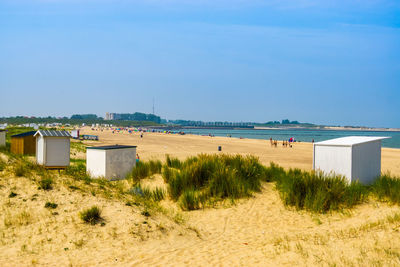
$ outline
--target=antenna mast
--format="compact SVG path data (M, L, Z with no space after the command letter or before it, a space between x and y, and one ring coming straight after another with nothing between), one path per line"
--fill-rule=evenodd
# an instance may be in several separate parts
M153 115L155 115L154 104L154 96L153 99L153 108L152 106Z

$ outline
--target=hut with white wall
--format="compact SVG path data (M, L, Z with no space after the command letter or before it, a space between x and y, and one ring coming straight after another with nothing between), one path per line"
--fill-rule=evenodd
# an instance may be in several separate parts
M120 179L124 179L136 164L136 146L116 145L112 145L108 146L87 147L87 154L86 152L87 159L86 163L87 171L91 176L96 177L103 177L111 180Z
M0 147L5 146L6 146L6 131L4 130L0 130Z
M388 137L353 136L352 136L350 136L319 142L313 144L313 169L324 173L330 175L332 174L344 176L350 182L358 181L364 184L369 184L373 182L375 178L381 175L381 140L388 138Z
M66 131L40 130L35 133L36 141L36 159L37 163L46 167L51 168L64 168L70 165L70 134Z

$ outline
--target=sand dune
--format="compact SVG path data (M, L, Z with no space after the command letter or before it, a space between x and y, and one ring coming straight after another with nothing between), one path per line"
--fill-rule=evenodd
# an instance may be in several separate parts
M273 183L265 183L261 192L248 199L243 199L233 203L227 201L218 207L188 212L181 212L174 202L167 200L161 201L162 211L151 211L151 217L145 217L142 213L144 206L126 206L126 199L118 195L118 188L113 189L116 195L102 193L101 189L92 190L90 185L61 176L54 172L56 183L53 190L48 191L38 190L34 177L14 177L10 169L0 173L0 266L108 266L112 265L125 266L298 266L398 266L400 262L400 207L372 200L351 210L329 214L318 214L290 209L284 206ZM300 143L291 148L272 148L267 141L215 137L183 136L145 133L143 138L136 134L102 132L85 129L85 133L100 134L100 142L86 142L90 144L125 144L138 145L138 152L142 159L157 158L163 159L166 153L182 158L199 153L217 153L217 146L221 145L224 153L256 154L266 164L273 161L287 168L294 167L311 170L312 144ZM93 226L82 223L78 216L78 212L95 204L101 207L106 224ZM383 169L400 174L399 151L395 149L383 149L382 163ZM162 178L158 175L144 182L149 186L162 184ZM43 208L46 201L59 203L58 209L50 210ZM11 190L19 195L13 198L8 197ZM128 188L127 182L120 182L119 186ZM85 157L84 153L73 151L79 157ZM71 190L71 185L77 186L81 190Z

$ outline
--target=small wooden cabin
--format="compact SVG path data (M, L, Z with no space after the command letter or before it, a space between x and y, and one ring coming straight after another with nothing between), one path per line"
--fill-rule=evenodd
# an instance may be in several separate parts
M37 132L35 131L31 131L23 133L14 135L11 136L11 152L15 154L22 154L35 155L36 151L36 139L33 135Z
M6 131L1 129L0 130L0 147L5 146L6 146Z
M35 133L36 141L36 159L37 163L46 167L47 168L66 168L70 163L70 141L71 135L66 131L40 130Z

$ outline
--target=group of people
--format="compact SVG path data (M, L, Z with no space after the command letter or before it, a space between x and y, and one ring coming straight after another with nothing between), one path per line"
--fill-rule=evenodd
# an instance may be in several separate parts
M292 147L292 142L294 142L293 140L295 139L291 138L288 141L284 140L282 142L282 146L285 147ZM277 140L273 140L271 137L270 140L271 147L276 147L278 146L278 142Z

